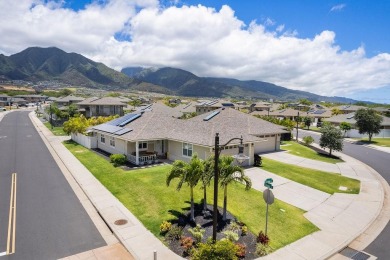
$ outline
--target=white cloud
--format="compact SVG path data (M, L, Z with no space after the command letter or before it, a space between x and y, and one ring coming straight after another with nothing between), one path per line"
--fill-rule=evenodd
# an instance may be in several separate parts
M346 4L341 4L333 6L330 10L330 12L335 12L343 10L346 6Z
M8 55L19 51L30 46L56 46L70 52L77 52L117 69L128 66L169 66L183 68L201 76L233 77L246 80L251 79L271 82L286 87L308 91L324 95L345 95L362 90L390 85L390 53L381 53L371 58L367 58L363 46L351 51L344 51L335 44L336 33L330 31L319 32L314 38L300 38L295 30L285 30L285 25L272 24L277 28L273 31L264 25L253 22L247 26L235 16L234 12L229 6L224 6L219 10L202 6L163 7L156 1L129 1L123 0L109 1L105 5L93 4L78 12L53 5L43 4L39 1L28 0L8 1L2 0L0 4L0 52ZM117 40L114 36L118 34L129 35L131 41Z

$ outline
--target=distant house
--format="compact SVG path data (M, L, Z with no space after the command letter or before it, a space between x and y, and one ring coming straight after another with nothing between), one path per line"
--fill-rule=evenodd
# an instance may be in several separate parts
M0 106L7 106L9 105L9 101L8 101L10 97L7 95L0 94Z
M301 117L307 114L306 113L298 110L287 108L289 109L286 109L271 111L266 110L258 111L251 112L250 115L257 115L274 117L280 119L285 119L296 120L299 111Z
M161 109L161 104L156 103L145 109L114 120L110 122L92 127L89 131L93 132L91 147L98 148L112 154L116 153L125 154L129 161L137 165L154 163L161 158L166 158L170 160L179 160L189 161L192 155L196 152L201 159L206 159L213 154L215 133L219 133L221 145L231 139L243 136L244 152L250 159L242 165L252 165L254 161L254 154L279 150L281 134L287 132L284 128L230 108L220 108L206 115L202 115L186 120L178 119L171 115L177 112L168 107ZM221 154L232 155L237 154L239 141L234 141L221 150Z
M272 105L271 103L263 102L257 102L259 103L254 103L249 106L249 110L250 112L257 111L271 111Z
M27 101L27 103L36 103L40 102L41 103L45 102L48 98L48 96L42 95L17 95L14 97L23 99Z
M108 116L115 115L124 116L124 109L127 105L123 101L122 99L113 97L105 97L101 98L95 97L91 97L77 103L77 105L81 113L83 113L86 117L101 116Z
M84 100L85 98L80 97L72 95L70 95L65 97L59 98L54 102L58 104L58 106L69 106L71 104L76 104Z
M360 109L365 109L367 108L363 106L349 105L344 105L336 107L336 109L339 109L341 113L346 114L352 113L355 112Z
M235 104L229 101L217 100L213 100L211 101L203 101L195 105L196 109L196 112L198 115L210 112L217 109L225 107L235 108Z
M362 135L358 133L358 129L356 129L356 121L354 117L356 113L352 112L354 113L345 114L341 114L333 116L324 120L336 126L338 126L343 122L345 122L350 123L353 129L352 129L348 131L347 130L346 137L358 138L363 137L367 137L367 135ZM379 134L372 136L375 137L390 137L390 118L388 117L382 116L383 120L381 124L381 131Z
M183 114L187 114L196 113L196 103L194 102L189 102L191 103L183 104L179 104L178 106L174 107L175 110L181 112Z
M323 109L311 109L307 112L305 116L311 117L313 120L312 119L312 124L313 126L317 126L318 124L323 122L324 119L329 118L332 116L332 112L331 110L326 108L321 108Z

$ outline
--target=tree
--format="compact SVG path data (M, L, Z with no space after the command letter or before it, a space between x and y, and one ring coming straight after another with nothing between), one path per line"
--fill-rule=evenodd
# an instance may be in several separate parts
M343 132L344 130L344 137L346 133L346 132L352 129L352 127L350 123L346 122L341 122L340 124L340 128Z
M63 124L63 128L64 132L68 134L68 135L72 133L77 133L84 134L86 131L88 127L104 123L112 120L118 117L116 114L116 116L102 117L100 116L96 118L97 117L92 117L88 119L86 118L82 115L79 116L70 118L70 119Z
M312 122L312 121L311 117L306 117L308 116L304 117L303 122L304 120L304 123L307 128L308 129L309 129Z
M73 104L70 104L68 107L67 111L69 115L69 117L73 117L78 113L78 109L77 105Z
M307 99L300 99L299 102L301 104L309 106L313 104L312 102Z
M193 190L194 188L202 177L204 170L204 166L202 160L198 158L197 154L194 154L191 159L189 163L187 163L181 160L176 160L173 164L173 166L166 178L166 183L168 187L173 179L178 178L179 180L178 184L176 189L179 191L184 183L187 183L190 188L191 206L191 215L190 217L191 221L195 222L194 209L194 205Z
M371 109L358 109L355 114L356 126L358 129L360 134L368 134L369 138L370 143L371 142L372 136L373 134L377 134L380 132L381 124L383 120L383 116L382 118L375 110Z
M332 153L332 150L338 151L342 151L343 145L343 138L341 130L330 124L324 124L321 129L320 146L323 148L329 148L329 154L331 157Z
M60 95L63 96L67 96L72 94L74 92L70 89L67 88L60 90Z
M341 112L339 108L332 108L331 112L332 110L332 116L341 114Z
M209 160L204 161L204 170L202 176L202 188L204 193L203 204L203 210L206 211L207 211L207 186L209 186L210 182L213 177L214 173L214 157L212 156L207 159Z
M226 221L227 201L227 189L228 185L232 183L233 181L237 181L244 184L246 191L250 189L252 184L250 178L246 176L245 175L243 170L241 166L236 165L232 165L234 158L230 156L221 156L220 159L221 159L219 164L220 184L224 189L224 195L223 216L223 220Z

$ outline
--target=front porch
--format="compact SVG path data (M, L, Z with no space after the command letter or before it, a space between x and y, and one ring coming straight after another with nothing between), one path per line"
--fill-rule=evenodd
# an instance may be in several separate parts
M167 148L168 142L165 140L155 140L153 141L145 141L127 142L127 151L126 156L128 161L136 165L149 165L159 163L162 159L166 159L167 155Z

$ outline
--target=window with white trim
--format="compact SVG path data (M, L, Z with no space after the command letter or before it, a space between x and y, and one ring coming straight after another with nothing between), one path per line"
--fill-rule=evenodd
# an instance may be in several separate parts
M100 139L101 143L105 143L105 136L102 134L101 133Z
M147 142L139 142L138 146L139 150L147 150L147 146L148 148Z
M114 137L110 137L109 140L110 146L115 147L115 138Z
M183 143L183 156L185 156L192 157L193 149L193 145L188 143Z

